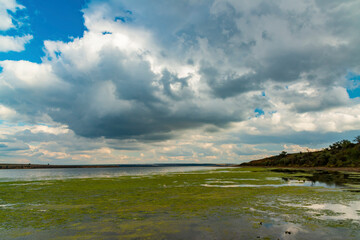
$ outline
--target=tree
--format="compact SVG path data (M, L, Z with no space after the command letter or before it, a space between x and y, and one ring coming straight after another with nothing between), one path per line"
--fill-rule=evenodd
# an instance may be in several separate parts
M279 155L282 159L284 157L288 154L287 153L286 151L282 151Z
M333 150L338 150L346 148L351 147L352 143L348 140L341 140L343 141L338 141L329 146L330 149Z
M360 135L356 137L355 136L354 142L356 143L360 143Z

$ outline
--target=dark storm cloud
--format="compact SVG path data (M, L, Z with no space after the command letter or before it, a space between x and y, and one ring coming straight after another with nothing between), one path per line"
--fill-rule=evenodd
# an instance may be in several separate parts
M228 123L229 119L240 120L238 116L219 115L218 112L198 106L196 102L191 100L194 98L192 91L188 87L187 78L180 78L165 69L159 82L161 88L152 86L157 76L151 71L149 63L143 60L141 56L137 56L129 61L117 48L110 49L108 47L100 52L101 57L96 67L88 71L86 78L78 78L71 81L63 75L64 71L63 65L55 65L55 72L71 84L71 88L78 91L64 92L69 98L65 100L64 105L57 105L47 113L56 121L66 124L78 135L88 137L99 137L104 136L108 138L134 138L145 141L160 141L173 137L173 131L182 129L193 128L206 124L223 125ZM170 87L172 83L180 85L180 90L176 95ZM162 96L166 96L165 100L157 96L158 92Z
M257 81L257 77L256 74L247 74L243 76L238 77L232 73L222 73L224 74L218 72L215 67L208 67L210 68L203 67L200 72L204 78L212 88L213 94L214 92L215 97L226 98L233 97L242 93L246 93L251 91L260 90L264 89L262 85L261 81Z

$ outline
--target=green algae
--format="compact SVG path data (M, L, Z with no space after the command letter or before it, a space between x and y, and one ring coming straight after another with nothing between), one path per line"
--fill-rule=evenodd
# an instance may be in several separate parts
M294 173L278 172L260 168L228 168L218 170L178 173L161 174L139 177L128 176L109 178L74 179L0 183L0 232L12 239L19 239L23 236L32 236L43 240L48 236L61 239L115 239L121 235L121 239L161 239L170 236L175 239L185 233L199 234L203 236L213 236L214 227L219 221L223 221L223 228L216 231L231 236L237 229L229 226L239 220L243 227L243 232L248 232L246 236L255 236L258 231L263 231L265 224L273 224L277 230L286 223L297 224L311 232L319 229L348 234L350 238L357 235L356 231L360 226L359 219L322 219L323 216L338 216L339 213L327 210L315 211L306 207L315 204L333 203L346 204L360 200L360 193L321 187L291 186L275 187L271 185L282 184L286 178L301 179L312 174L303 172L301 176L294 176ZM217 185L236 184L258 185L262 187L203 187L207 183L212 184L215 180ZM267 231L261 238L276 238L281 234Z

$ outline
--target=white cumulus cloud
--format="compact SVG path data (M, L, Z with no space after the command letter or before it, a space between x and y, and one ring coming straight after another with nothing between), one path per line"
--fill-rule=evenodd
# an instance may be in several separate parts
M16 2L16 0L0 0L0 31L6 31L13 28L17 27L13 22L13 18L9 11L14 13L19 10L24 9L24 7ZM7 52L11 51L20 52L25 50L25 45L30 42L33 38L33 36L28 34L23 36L10 36L5 33L0 36L0 52Z
M33 38L33 36L31 35L26 35L21 37L17 36L1 36L0 34L0 52L5 52L12 51L19 52L25 50L25 45L30 42Z
M8 11L12 12L16 12L19 9L23 9L24 7L16 2L16 0L1 0L0 3L0 30L4 31L15 27L12 21L12 17L8 12Z

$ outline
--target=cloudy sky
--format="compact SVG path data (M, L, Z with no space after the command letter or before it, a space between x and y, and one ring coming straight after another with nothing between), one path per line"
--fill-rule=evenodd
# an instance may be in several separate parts
M50 1L0 0L0 162L70 164L182 162L237 163L276 154L282 151L293 152L319 149L341 139L352 139L360 133L360 0L336 0L156 0L152 1L138 0L56 0Z

